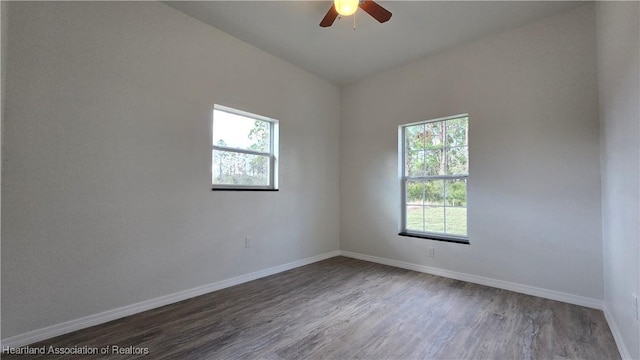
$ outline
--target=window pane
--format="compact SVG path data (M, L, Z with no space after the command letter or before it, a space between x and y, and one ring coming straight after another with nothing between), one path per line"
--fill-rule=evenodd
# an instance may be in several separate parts
M444 124L441 120L440 122L429 123L425 124L425 147L428 149L433 149L442 148L444 145Z
M465 179L458 179L454 180L445 180L446 190L446 206L455 207L467 207L467 188Z
M242 185L265 186L269 186L269 156L256 155L246 154L229 151L212 150L212 183L215 185Z
M425 201L426 205L424 210L425 214L425 231L430 232L444 232L444 180L430 180L425 182Z
M457 146L462 146L467 145L468 131L468 118L459 118L446 121L446 146L450 147Z
M263 152L270 152L270 122L259 120L215 109L213 112L213 145Z
M456 235L467 236L467 183L466 179L460 179L458 180L448 180L445 182L446 190L446 207L445 211L446 217L446 233Z
M444 233L444 212L445 208L440 206L426 206L425 209L425 231L430 232Z
M464 147L455 147L447 149L447 175L464 175L468 174L468 149L465 145Z
M406 175L411 177L416 176L425 176L425 160L424 151L407 151L405 162L406 161L405 169Z
M406 201L407 205L418 205L422 206L424 204L425 192L425 185L423 182L411 181L406 182Z
M424 161L425 167L424 174L427 176L441 175L445 175L445 168L444 157L446 152L444 148L436 150L426 150L425 155Z
M425 129L424 123L420 125L410 126L405 127L405 149L408 151L413 151L420 150L424 149Z
M444 180L429 180L424 182L425 190L425 204L427 205L444 206Z
M453 235L467 236L467 207L445 207L446 215L446 233Z
M406 206L406 222L407 220L406 229L409 230L420 231L424 231L424 206Z

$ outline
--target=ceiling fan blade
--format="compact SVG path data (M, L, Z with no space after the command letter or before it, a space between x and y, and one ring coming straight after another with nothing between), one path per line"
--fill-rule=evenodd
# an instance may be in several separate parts
M338 13L335 8L335 5L332 4L331 8L328 11L325 16L322 20L320 24L321 27L327 27L331 26L334 22L338 15Z
M387 21L392 17L392 13L376 3L372 0L366 0L358 5L359 7L379 22L383 23Z

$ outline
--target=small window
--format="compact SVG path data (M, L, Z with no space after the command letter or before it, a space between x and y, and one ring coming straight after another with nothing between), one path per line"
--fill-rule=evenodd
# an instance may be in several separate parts
M469 176L468 135L468 115L459 115L452 117L432 120L400 126L400 154L402 166L401 171L402 204L401 229L400 235L412 236L440 240L468 243L467 220L467 188Z
M278 139L278 124L276 120L215 104L213 112L212 140L212 182L213 190L277 190L277 161Z

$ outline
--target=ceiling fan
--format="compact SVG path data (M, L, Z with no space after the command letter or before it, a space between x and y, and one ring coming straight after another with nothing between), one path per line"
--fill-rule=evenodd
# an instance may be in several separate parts
M372 0L334 0L334 3L320 23L320 27L328 27L333 24L338 15L347 16L355 13L358 7L363 10L379 22L382 23L388 21L393 14Z

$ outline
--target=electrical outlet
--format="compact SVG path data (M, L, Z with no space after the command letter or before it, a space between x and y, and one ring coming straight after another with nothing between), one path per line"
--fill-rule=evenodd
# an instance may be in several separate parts
M428 248L427 251L427 256L432 258L435 257L435 252L434 248Z
M245 248L251 248L252 246L252 238L250 237L246 237L245 240Z

